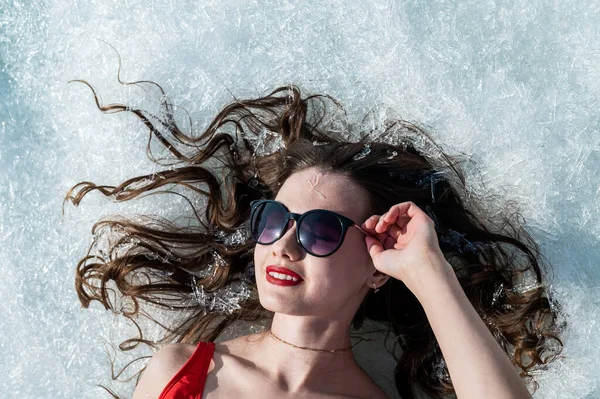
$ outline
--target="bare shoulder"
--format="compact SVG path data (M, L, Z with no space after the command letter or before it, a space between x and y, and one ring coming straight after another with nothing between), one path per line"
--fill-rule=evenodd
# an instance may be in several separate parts
M137 385L133 394L132 399L157 399L165 387L192 355L196 347L195 345L180 343L173 343L167 345L160 349L153 355Z

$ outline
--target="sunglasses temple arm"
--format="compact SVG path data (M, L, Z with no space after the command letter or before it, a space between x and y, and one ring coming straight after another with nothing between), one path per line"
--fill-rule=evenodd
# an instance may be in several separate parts
M373 237L375 236L371 233L367 231L358 225L356 224L354 224L354 228L355 227L358 229L364 234L371 237Z

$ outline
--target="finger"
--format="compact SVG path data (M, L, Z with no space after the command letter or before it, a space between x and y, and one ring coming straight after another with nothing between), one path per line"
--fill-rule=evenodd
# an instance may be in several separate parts
M383 245L385 249L395 249L395 246L397 242L395 239L390 236L389 236L383 241L384 245Z
M381 233L386 231L390 223L386 221L387 216L388 217L387 213L380 217L374 229L377 233Z
M405 215L400 215L402 216L398 216L396 220L391 222L386 230L387 232L395 238L397 238L406 227L407 225L410 221L411 220L409 216Z
M375 228L377 232L387 231L389 225L395 224L401 227L405 227L410 221L413 218L420 215L427 216L417 205L409 201L392 206L389 211L384 214L379 220Z
M410 216L400 213L400 208L398 204L391 207L386 213L382 215L377 224L381 226L377 231L381 231L381 229L387 230L387 226L397 224L403 227L410 220Z
M399 239L398 238L401 234L402 228L395 224L393 226L392 224L387 232L388 235L395 240Z
M424 212L415 204L411 201L407 201L407 202L400 203L392 206L391 209L394 208L393 209L397 210L398 214L401 215L408 215L411 219L420 214L424 214Z
M382 247L384 246L384 242L389 239L391 238L389 233L385 231L383 232L378 232L374 230L376 229L370 229L366 228L365 230L372 234L371 237L377 240ZM364 225L360 227L364 228L365 224L362 224Z
M391 236L386 232L382 232L384 233L376 233L376 238L378 239L379 243L384 243L386 239L387 239Z
M389 231L390 227L397 226L401 227L407 224L410 219L407 215L399 216L394 216L393 213L391 217L389 213L386 213L379 219L375 226L374 230L378 233Z
M378 215L373 215L367 219L361 226L367 230L371 230L373 233L377 223L379 220L380 216Z
M373 258L384 250L383 247L380 242L379 242L375 239L371 237L365 237L365 240L369 254L370 254L371 258Z
M392 206L383 216L382 218L388 223L394 223L396 220L399 214L398 209L396 206Z

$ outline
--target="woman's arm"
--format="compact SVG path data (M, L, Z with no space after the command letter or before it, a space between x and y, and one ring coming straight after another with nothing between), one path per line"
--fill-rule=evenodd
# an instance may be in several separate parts
M177 343L171 343L158 350L151 358L136 387L133 394L132 399L154 399L158 398L165 387L186 362L190 356L190 349L185 344Z
M416 205L409 201L394 205L383 216L375 215L369 217L361 227L374 234L377 238L368 236L364 239L376 270L402 281L417 298L423 307L443 354L458 399L532 398L527 388L506 354L494 338L471 304L459 283L452 267L446 260L439 246L434 221Z
M497 342L468 299L451 267L443 257L431 256L429 261L433 264L421 268L419 283L411 289L423 307L443 354L458 399L473 398L531 398L527 388L506 354Z

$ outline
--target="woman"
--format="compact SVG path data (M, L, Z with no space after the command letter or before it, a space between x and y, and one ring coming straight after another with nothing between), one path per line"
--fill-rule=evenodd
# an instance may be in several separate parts
M462 175L445 153L437 158L415 148L427 135L413 124L397 119L382 129L366 132L358 143L343 138L352 128L339 125L338 104L328 96L302 96L297 87L281 87L264 97L234 102L222 110L199 139L187 136L176 127L169 105L165 103L166 118L155 124L144 111L119 105L97 106L104 112L127 110L140 117L183 166L129 180L116 187L79 183L66 195L76 206L87 192L96 189L119 200L127 200L167 184L184 187L207 198L204 220L189 201L201 227L120 220L102 221L96 225L113 229L121 236L107 256L85 256L78 265L77 291L85 308L93 299L116 311L120 309L107 294L110 279L134 308L122 313L133 320L148 303L171 309L192 309L188 317L177 321L160 342L173 342L156 351L139 380L133 398L218 397L387 397L353 358L350 343L351 331L361 326L365 318L385 322L398 341L394 350L396 387L401 398L412 398L419 388L432 397L531 397L522 378L556 357L562 347L556 317L558 310L545 289L537 246L517 224L504 217L498 222L484 213L467 192ZM188 299L222 291L240 281L250 281L253 295L234 309L218 316L202 299L192 303ZM219 334L237 320L253 321L273 319L267 330L214 344ZM120 344L123 350L133 349L139 342L159 346L141 336ZM215 165L202 167L217 159L225 165L219 180ZM237 240L226 240L223 233L250 233Z

